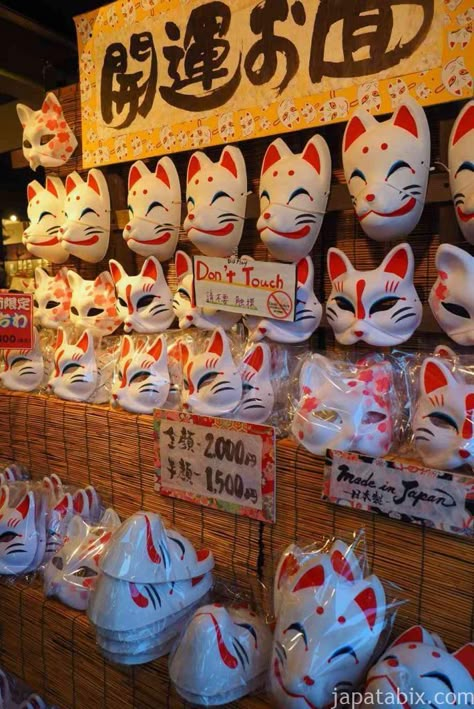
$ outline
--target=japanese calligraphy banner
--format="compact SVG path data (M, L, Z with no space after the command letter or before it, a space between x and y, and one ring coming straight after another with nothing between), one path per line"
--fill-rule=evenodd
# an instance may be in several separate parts
M470 475L428 469L404 460L390 460L337 451L328 451L324 475L323 498L340 505L385 515L395 519L421 524L447 532L465 536L474 536L474 478Z
M423 104L435 104L472 95L474 64L472 34L473 0L299 0L140 0L121 0L76 18L80 67L82 114L83 166L89 167L289 131L347 119L354 108L362 106L376 113L390 112L409 92Z
M0 350L5 349L12 349L31 350L33 346L33 298L32 294L16 294L5 292L0 292Z
M181 412L156 409L154 423L155 432L156 490L165 495L267 522L275 521L275 431L273 427Z

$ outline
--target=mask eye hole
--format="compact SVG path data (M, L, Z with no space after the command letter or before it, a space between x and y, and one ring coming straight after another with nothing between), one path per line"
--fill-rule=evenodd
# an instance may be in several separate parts
M342 310L350 312L355 313L355 309L354 306L346 297L342 296L336 296L334 299L338 307Z
M440 303L444 309L445 308L450 313L463 318L470 319L471 317L467 309L461 305L455 303L445 302Z
M188 301L190 301L190 296L188 292L184 289L182 288L178 288L178 292L182 298Z
M96 571L85 566L83 566L76 570L75 575L76 576L80 578L89 578L97 576L97 572Z
M374 424L379 423L386 420L387 416L381 412L375 411L369 411L363 416L361 423L364 424Z
M153 302L155 298L155 296L150 294L151 295L142 296L139 300L137 304L137 309L141 309L150 306Z
M0 535L0 543L8 543L12 541L19 536L21 536L12 531L8 531L10 532L4 532L4 533Z
M145 381L151 376L151 372L146 372L140 371L133 375L130 380L130 385L133 381L133 383L140 383Z
M32 145L30 141L28 140L24 140L23 143L23 147L27 149L31 149L32 147Z
M89 309L87 315L90 316L97 316L103 314L104 310L100 308L97 308L93 307Z
M342 418L338 412L334 410L330 409L322 409L320 410L316 410L312 412L313 417L323 422L331 423L337 425L343 424Z
M45 309L52 309L57 307L60 306L60 303L56 301L51 300L49 301L48 301L45 307L47 308Z
M52 558L52 563L58 570L62 570L63 568L63 560L60 556L56 556Z
M34 306L34 307L39 308L39 304L37 300L35 298L33 302Z
M55 138L55 135L53 134L46 134L42 136L40 140L40 145L44 146L45 145Z
M443 412L434 412L430 414L429 413L428 417L430 421L436 428L445 429L453 429L458 433L458 427L455 420L449 415Z
M71 306L71 311L74 315L79 316L79 314L78 310L74 305L72 308Z
M127 307L127 303L126 302L123 298L119 297L118 300L118 301L121 306L126 308Z
M399 297L389 296L381 298L374 303L371 307L369 313L371 315L375 313L389 310L394 307L399 300Z

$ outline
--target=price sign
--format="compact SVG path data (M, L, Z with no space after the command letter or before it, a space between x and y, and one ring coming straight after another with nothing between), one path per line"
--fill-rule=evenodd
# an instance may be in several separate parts
M17 349L30 350L33 345L33 298L32 294L16 293L0 292L0 349Z
M156 488L161 494L251 517L268 522L274 521L275 432L272 427L174 411L155 410Z

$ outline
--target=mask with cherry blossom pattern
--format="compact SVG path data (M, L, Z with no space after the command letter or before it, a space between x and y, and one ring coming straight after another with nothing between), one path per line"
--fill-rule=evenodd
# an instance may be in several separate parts
M33 347L29 350L5 350L5 365L4 369L0 374L0 382L8 389L16 391L31 392L40 387L44 376L44 364L39 335L36 326L33 330Z
M181 192L178 174L173 162L169 157L165 156L157 162L155 172L150 171L142 160L136 162L130 167L128 182L128 207L130 219L123 232L123 236L129 248L142 256L156 256L161 262L170 259L173 255L177 245L181 216Z
M67 269L63 268L58 271L55 276L50 276L42 267L36 267L35 272L34 311L34 321L36 325L47 328L57 329L61 324L66 322L69 318L72 293L67 277Z
M103 403L108 400L108 395L105 389L103 379L98 367L94 345L94 339L92 333L86 329L75 344L69 343L67 334L63 328L59 328L55 347L54 362L54 369L51 375L48 386L56 396L66 400L94 403Z
M410 338L422 320L422 304L413 285L414 267L414 259L411 247L407 244L402 244L392 249L376 269L361 271L355 269L344 252L335 248L329 248L327 259L328 270L332 285L332 289L326 305L326 315L338 343L349 345L359 341L378 346L396 345L404 342Z
M465 105L459 114L455 122L450 136L448 152L448 160L451 192L459 227L465 239L470 243L474 243L474 99Z
M93 280L84 280L76 271L68 270L67 274L68 280L72 288L72 295L70 313L70 320L74 325L82 330L89 329L95 337L112 334L119 326L122 320L117 313L115 289L111 274L107 271L102 272Z
M399 106L393 115L382 123L362 108L356 111L347 124L343 140L343 164L345 176L355 211L362 228L368 236L378 241L386 241L404 237L411 233L417 224L422 214L428 182L430 154L430 135L428 123L424 110L413 98L408 97Z
M63 248L59 236L59 230L64 221L64 212L65 190L61 179L57 177L46 177L45 188L36 180L28 184L27 191L28 205L27 212L30 223L23 233L23 243L31 254L36 257L45 259L53 263L60 264L65 262L69 256L68 252Z
M206 256L225 257L231 256L236 250L243 232L247 197L247 176L244 158L240 150L232 146L225 146L217 163L212 162L205 153L199 151L192 154L188 165L187 176L187 207L188 213L183 226L191 242Z
M474 345L474 307L470 294L472 282L474 275L474 257L462 249L451 244L446 243L439 246L436 255L436 267L439 275L430 292L429 301L432 312L443 331L457 343L461 345Z
M322 136L316 135L309 140L301 154L294 154L281 138L277 138L268 148L264 157L260 179L260 216L256 226L262 240L274 258L284 261L297 262L309 254L318 237L326 208L331 183L331 156L326 142Z
M264 423L272 413L275 397L272 381L271 352L269 345L265 343L259 343L252 346L245 355L239 368L242 381L242 398L238 407L232 412L232 416L239 420L254 423Z
M24 156L33 170L37 169L40 165L47 168L62 166L68 161L77 146L77 140L65 119L62 108L55 94L49 92L43 101L42 108L36 111L23 104L17 104L16 108L18 116L23 128L23 137L22 144Z

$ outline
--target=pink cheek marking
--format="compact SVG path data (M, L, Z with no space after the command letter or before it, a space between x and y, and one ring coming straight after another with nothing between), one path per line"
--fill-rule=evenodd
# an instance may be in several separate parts
M382 422L384 423L379 424L377 428L378 428L379 431L383 433L386 432L387 428L387 426L386 422Z

